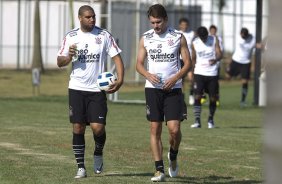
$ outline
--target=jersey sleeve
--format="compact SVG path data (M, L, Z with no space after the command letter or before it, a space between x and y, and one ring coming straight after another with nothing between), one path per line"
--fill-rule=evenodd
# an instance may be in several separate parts
M108 34L107 43L106 43L107 45L106 46L108 55L111 57L113 57L119 54L120 52L121 54L121 50L116 43L113 37L111 36L113 35Z
M57 56L67 56L69 51L69 49L68 49L70 45L69 40L67 36L65 36L65 38L63 40L61 44L61 47L57 54Z

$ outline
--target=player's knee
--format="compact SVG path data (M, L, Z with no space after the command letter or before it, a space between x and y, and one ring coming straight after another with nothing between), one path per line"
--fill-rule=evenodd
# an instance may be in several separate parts
M73 125L73 133L78 134L84 134L85 132L85 128L87 127L83 124L75 123Z
M94 135L99 137L100 136L104 134L105 132L105 126L101 124L98 124L95 123L91 124L91 126L92 130L94 134Z

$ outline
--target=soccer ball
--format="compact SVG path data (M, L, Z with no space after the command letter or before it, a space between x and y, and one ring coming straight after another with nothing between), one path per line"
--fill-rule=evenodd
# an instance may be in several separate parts
M115 75L113 73L109 72L102 72L104 73L100 73L98 76L97 81L97 85L100 90L102 90L107 91L108 90L110 85L114 83L117 79Z

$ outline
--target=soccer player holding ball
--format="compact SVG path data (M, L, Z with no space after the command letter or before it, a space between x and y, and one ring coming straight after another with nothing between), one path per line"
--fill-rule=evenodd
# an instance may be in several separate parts
M147 13L149 21L153 29L150 30L143 34L140 40L136 66L137 71L146 78L145 90L147 113L147 119L150 123L151 132L150 133L150 142L156 169L155 175L150 180L156 182L165 180L165 175L163 159L163 149L161 137L162 131L162 122L166 122L169 134L170 149L168 153L169 165L168 172L170 177L176 177L178 174L178 166L177 159L178 151L181 140L181 133L180 124L183 119L184 108L183 110L184 99L182 93L182 79L188 71L190 63L190 56L185 37L178 31L173 28L168 26L168 18L165 8L159 4L155 4L150 7ZM183 60L183 66L182 69L179 57L179 51ZM145 62L147 58L147 65L148 71L145 67Z
M106 93L114 93L120 88L123 83L124 73L124 67L122 59L120 55L121 50L120 50L111 34L107 31L96 26L95 12L91 6L85 5L79 8L78 14L78 18L80 22L80 27L72 30L68 32L63 40L61 47L58 53L57 62L57 66L62 67L72 63L72 70L70 76L69 87L69 117L73 127L73 138L72 142L73 146L73 151L77 162L78 170L75 178L83 178L87 176L84 162L85 142L84 134L85 134L86 125L90 125L93 132L93 137L95 142L94 155L94 172L99 175L103 169L103 149L106 139L106 133L105 129L107 112L107 102ZM115 64L117 73L117 79L110 87L107 91L101 91L98 87L96 82L99 74L104 72L104 67L106 63L108 54L111 57Z

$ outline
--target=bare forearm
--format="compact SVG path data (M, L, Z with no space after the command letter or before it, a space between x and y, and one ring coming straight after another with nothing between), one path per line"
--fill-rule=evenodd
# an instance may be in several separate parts
M72 60L73 59L69 56L58 56L57 59L57 63L58 67L60 67L67 66Z

